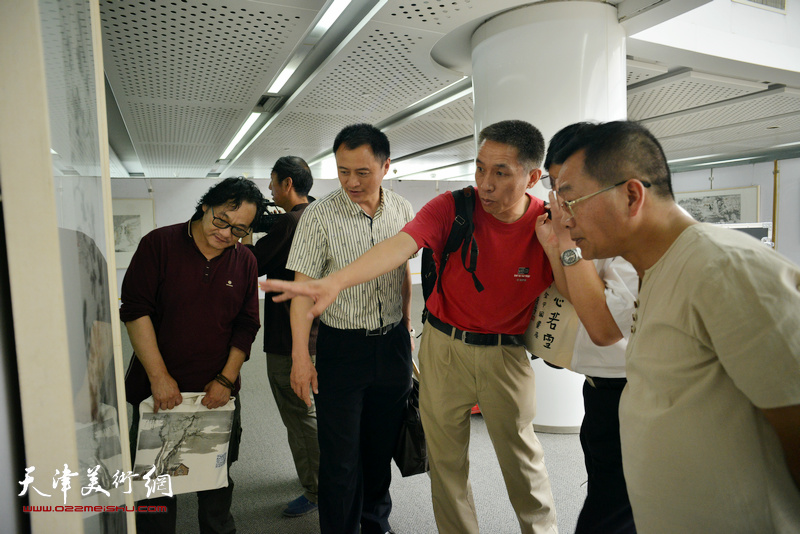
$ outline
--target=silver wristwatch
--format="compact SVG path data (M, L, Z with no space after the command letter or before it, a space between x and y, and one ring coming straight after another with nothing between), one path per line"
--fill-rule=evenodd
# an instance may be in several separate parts
M563 266L570 266L575 264L582 259L581 249L576 247L577 248L568 249L561 253L561 262Z

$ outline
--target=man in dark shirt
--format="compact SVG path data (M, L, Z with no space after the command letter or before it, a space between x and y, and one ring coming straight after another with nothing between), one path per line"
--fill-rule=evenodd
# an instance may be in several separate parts
M275 303L268 297L264 302L264 348L267 358L267 367L269 382L280 414L287 431L289 444L299 479L305 492L290 503L282 513L288 517L302 516L317 509L319 457L315 403L309 406L293 392L290 381L292 362L292 341L289 312L290 302ZM258 260L258 276L265 275L269 278L289 279L294 277L294 272L285 268L296 227L304 210L313 199L308 197L313 181L309 167L303 159L293 156L285 156L278 159L272 169L270 187L274 202L286 212L277 218L266 235L251 246L251 235L244 238L243 243L247 244ZM314 321L309 340L309 353L314 360L318 321Z
M142 239L123 280L120 316L127 328L135 354L126 376L126 398L133 405L132 442L136 440L139 417L138 404L152 394L156 411L171 409L182 402L181 392L206 392L202 404L211 410L226 405L232 396L237 397L228 455L228 466L237 459L241 432L239 392L240 385L239 372L259 328L256 263L252 253L239 243L239 238L248 234L261 209L264 199L256 185L245 178L229 178L212 187L201 199L190 221L154 230ZM235 532L235 524L230 511L233 482L228 475L228 487L198 493L200 531L223 533ZM176 504L174 496L148 500L148 505L166 505L169 511L164 514L137 514L137 531L142 532L175 532Z

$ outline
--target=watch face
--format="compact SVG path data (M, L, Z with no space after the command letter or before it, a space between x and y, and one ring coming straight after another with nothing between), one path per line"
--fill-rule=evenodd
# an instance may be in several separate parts
M573 249L570 249L563 252L561 258L563 265L567 266L576 263L579 259L577 252Z

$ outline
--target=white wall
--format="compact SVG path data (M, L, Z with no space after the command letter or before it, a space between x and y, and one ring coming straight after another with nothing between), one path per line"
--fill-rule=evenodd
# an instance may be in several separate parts
M776 249L795 263L800 265L800 159L778 161L781 174ZM198 199L217 181L209 179L152 179L156 227L187 221L191 216ZM735 188L756 185L760 186L760 200L759 221L772 222L773 182L773 162L736 166L714 169L713 189ZM385 180L384 186L408 199L416 212L428 201L438 193L461 188L474 183L470 181L452 181L444 182L401 180ZM710 169L674 174L673 187L675 192L683 192L710 189ZM130 179L112 179L112 198L149 198L145 180L134 178ZM339 187L338 180L316 180L310 195L319 198ZM270 196L267 179L255 179L265 196ZM411 269L418 284L419 262L419 258L412 260ZM125 270L117 269L117 284L121 285Z
M190 218L199 199L218 180L206 179L165 179L150 179L153 189L153 194L156 226L158 227L186 221ZM416 211L437 194L437 182L431 181L385 180L383 186L396 192L409 200ZM149 198L146 182L140 178L112 179L112 198ZM336 180L316 180L310 194L318 198L338 188L340 183ZM438 182L439 192L461 188L473 183L472 181ZM267 178L254 180L266 197L270 197Z
M165 179L150 179L152 185L156 228L189 220L194 211L197 202L202 196L218 180L206 179ZM415 212L437 194L437 183L432 181L385 180L384 186L396 192L411 202ZM145 180L138 178L112 179L112 197L116 199L121 198L151 198ZM311 191L312 196L319 198L339 187L338 180L316 180ZM438 182L439 192L466 187L473 182ZM411 267L414 283L419 283L419 258L412 260ZM268 187L269 181L265 179L254 180L265 195L271 197ZM121 292L121 285L126 269L117 269L118 296Z
M723 58L795 72L800 56L800 0L788 0L785 12L723 0L716 0L632 36L636 39Z
M166 226L189 220L195 209L197 202L205 192L219 181L215 179L152 179L153 193L155 221L156 227ZM112 179L112 195L113 199L126 198L150 198L146 181L140 178ZM265 179L256 179L255 182L264 193L269 194L268 186L269 181Z
M774 226L776 250L795 263L800 265L800 159L779 160L780 179L778 220ZM739 188L754 185L759 186L760 196L760 205L758 222L771 222L774 190L773 177L774 162L761 163L713 169L713 189ZM709 179L711 169L678 173L673 176L673 188L675 192L682 192L711 189Z

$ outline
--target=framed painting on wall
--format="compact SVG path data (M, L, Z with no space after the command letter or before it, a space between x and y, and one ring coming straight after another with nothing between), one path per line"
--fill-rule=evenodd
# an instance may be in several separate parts
M695 220L702 222L731 224L732 223L753 223L759 221L759 185L745 187L675 193L676 202L690 213Z
M116 263L116 268L127 268L141 238L155 228L153 199L112 199L113 210L114 244Z

